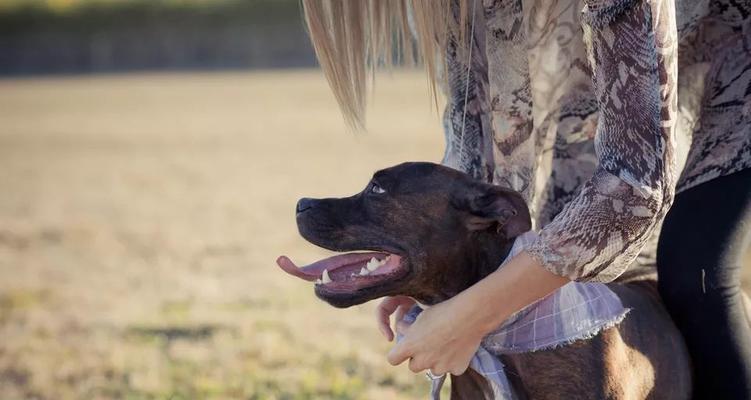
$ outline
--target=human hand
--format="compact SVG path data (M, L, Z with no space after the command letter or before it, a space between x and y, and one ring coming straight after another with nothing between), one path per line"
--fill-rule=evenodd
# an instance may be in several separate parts
M390 296L383 299L377 308L376 313L379 331L383 334L386 339L390 341L394 340L394 331L391 329L390 316L395 313L395 324L398 324L406 313L416 304L415 300L407 296Z
M411 326L397 318L397 331L405 336L389 353L388 360L393 365L397 365L409 359L409 366L413 373L428 369L434 374L439 375L447 372L458 375L465 372L483 337L505 320L508 316L569 282L567 278L556 275L548 271L537 261L523 251L499 269L456 296L423 311ZM395 300L390 300L383 308L386 312L385 323L388 327L388 316L402 304ZM402 299L405 303L405 312L414 304ZM393 338L390 327L384 333L389 339Z
M471 310L463 309L467 306L462 303L462 299L453 298L428 308L423 311L411 326L397 318L397 331L405 337L388 353L388 361L393 365L397 365L409 359L409 369L416 373L425 370L429 370L436 375L448 373L459 375L465 372L484 335L485 331L473 321Z

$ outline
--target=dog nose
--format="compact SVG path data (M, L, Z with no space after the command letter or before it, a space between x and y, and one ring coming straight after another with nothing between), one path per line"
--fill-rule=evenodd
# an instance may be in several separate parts
M313 207L315 200L308 198L303 198L298 201L296 208L296 213L299 214Z

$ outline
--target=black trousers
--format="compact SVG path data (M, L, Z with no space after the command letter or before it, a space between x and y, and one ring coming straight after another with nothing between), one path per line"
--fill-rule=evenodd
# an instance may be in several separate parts
M671 315L684 336L691 356L694 370L694 399L751 399L751 330L745 312L740 282L744 255L751 230L751 169L746 169L699 185L678 194L664 222L657 249L657 262L659 277L659 291Z

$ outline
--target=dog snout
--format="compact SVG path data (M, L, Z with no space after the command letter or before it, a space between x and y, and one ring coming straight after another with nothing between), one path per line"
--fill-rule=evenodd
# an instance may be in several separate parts
M298 201L296 208L296 213L299 214L304 212L314 207L315 201L314 199L307 198L303 198Z

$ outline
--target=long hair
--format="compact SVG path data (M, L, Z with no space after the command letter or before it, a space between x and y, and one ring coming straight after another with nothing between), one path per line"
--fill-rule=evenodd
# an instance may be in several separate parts
M467 0L454 1L450 0L302 0L306 24L318 60L348 125L357 129L364 128L366 99L377 68L398 65L423 65L428 77L430 93L435 97L439 68L444 66L448 40L454 41L458 52L463 53L468 14Z

